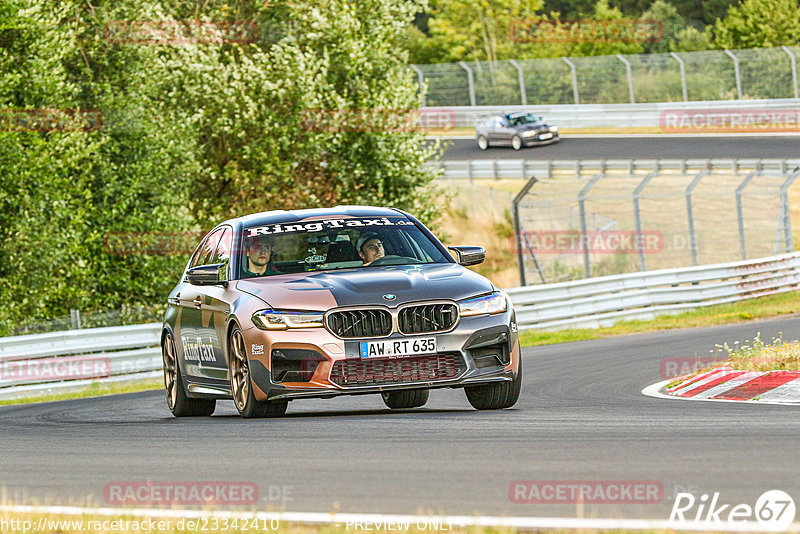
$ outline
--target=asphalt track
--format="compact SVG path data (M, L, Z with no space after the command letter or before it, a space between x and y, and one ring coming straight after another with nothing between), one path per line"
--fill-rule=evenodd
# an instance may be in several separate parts
M703 356L717 343L750 340L759 332L766 341L782 331L785 340L800 337L800 316L773 321L639 335L524 349L525 378L521 399L513 409L494 412L472 411L460 390L435 390L426 408L390 413L377 396L295 401L282 419L244 420L237 416L231 401L219 402L216 414L211 418L175 419L168 412L161 391L0 408L1 458L0 477L5 503L103 505L104 485L129 481L236 481L257 483L260 495L259 509L326 512L337 509L343 512L482 514L523 516L600 517L668 519L675 492L687 489L698 494L720 492L720 502L754 506L759 495L770 489L784 490L800 503L800 444L800 406L786 406L665 400L643 396L640 389L658 380L663 358ZM664 495L659 503L556 505L511 503L508 486L517 480L575 480L654 481L663 485Z
M793 159L800 158L800 136L722 136L718 137L668 136L566 136L558 143L537 147L528 147L519 151L504 147L492 147L484 152L479 149L474 139L453 139L442 160L502 159L563 160L588 159L691 159L726 158Z

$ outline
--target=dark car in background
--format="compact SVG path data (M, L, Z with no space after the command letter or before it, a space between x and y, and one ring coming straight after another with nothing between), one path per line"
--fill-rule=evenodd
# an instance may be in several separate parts
M432 388L463 388L471 405L478 409L502 409L514 405L520 394L522 371L515 313L508 296L486 278L464 267L484 261L484 248L469 246L447 248L423 225L408 213L388 208L347 206L327 209L264 212L225 221L208 233L197 247L169 298L161 338L167 403L174 416L211 415L218 399L232 399L242 417L282 416L290 400L370 393L380 394L388 408L405 409L424 406Z
M526 146L541 145L553 143L559 141L559 130L557 126L545 123L540 117L528 112L515 112L517 113L500 114L491 116L479 122L476 128L476 137L479 148L485 150L492 146L510 146L516 150Z

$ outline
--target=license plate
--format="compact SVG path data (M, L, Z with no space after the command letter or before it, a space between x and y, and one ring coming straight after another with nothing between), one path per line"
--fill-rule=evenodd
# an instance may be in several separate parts
M437 352L436 337L429 337L427 338L417 338L385 340L364 342L360 342L360 350L361 358L395 358L418 355L433 354Z
M541 140L545 140L549 139L553 137L553 134L551 133L548 133L540 135L539 139Z

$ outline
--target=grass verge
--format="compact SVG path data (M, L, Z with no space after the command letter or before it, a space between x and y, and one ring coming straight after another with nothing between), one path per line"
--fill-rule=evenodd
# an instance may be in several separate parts
M600 339L620 335L685 328L700 327L747 322L752 320L773 318L800 312L800 292L788 292L780 294L765 296L734 303L712 306L678 314L661 316L649 321L642 320L622 321L610 327L594 329L576 329L547 332L535 331L525 331L520 334L520 346L533 346L583 340Z
M34 395L16 399L4 399L0 400L0 406L22 404L56 401L125 393L130 393L149 390L155 390L163 388L163 381L159 378L149 378L130 382L110 383L104 383L96 382L77 390L68 391L42 395Z

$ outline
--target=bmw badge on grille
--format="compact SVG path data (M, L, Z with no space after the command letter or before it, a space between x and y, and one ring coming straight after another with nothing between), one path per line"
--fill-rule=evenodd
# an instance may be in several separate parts
M398 297L394 294L384 294L383 297L385 300L392 301L396 299Z

